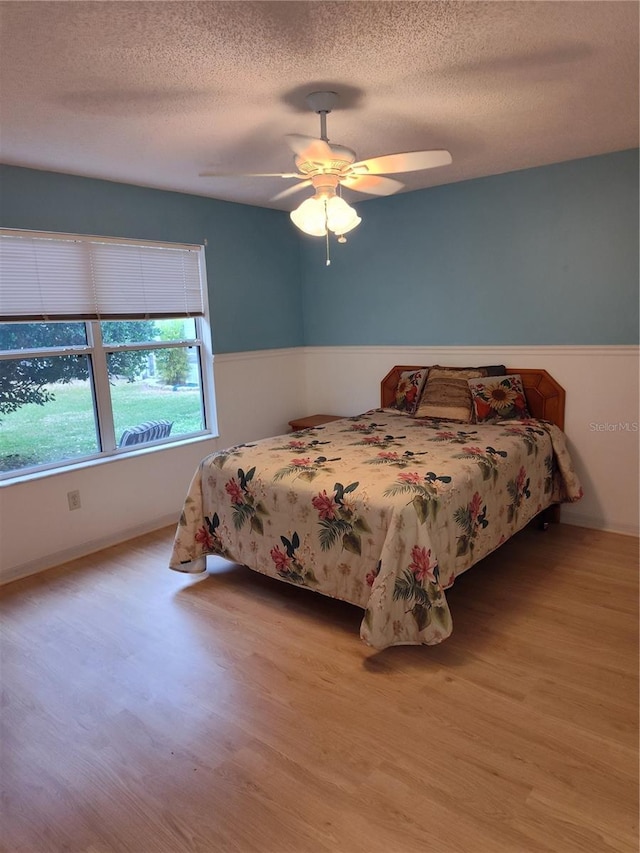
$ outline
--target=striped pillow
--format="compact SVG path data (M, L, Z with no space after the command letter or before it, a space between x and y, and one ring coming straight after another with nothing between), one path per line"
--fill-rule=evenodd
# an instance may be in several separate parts
M465 423L472 423L472 402L468 379L481 378L484 374L480 369L468 368L450 368L434 366L430 370L415 417L431 417L441 419L454 420Z

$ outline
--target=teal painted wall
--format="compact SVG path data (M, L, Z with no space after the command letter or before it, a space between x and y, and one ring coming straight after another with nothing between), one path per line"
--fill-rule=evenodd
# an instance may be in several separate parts
M299 239L285 213L196 196L23 168L2 166L0 170L0 225L8 227L202 244L207 239L206 257L214 352L218 353L300 346L303 342L301 304Z
M303 310L306 345L604 345L638 343L638 150L632 150L428 189L356 204L363 221L343 245L332 243L332 266L324 265L324 242L303 237Z
M219 353L308 345L605 345L638 343L638 150L633 150L372 200L358 205L363 221L343 245L332 244L332 266L324 265L324 241L299 236L284 213L195 196L8 166L1 167L0 223L4 226L198 243L208 240L207 263L215 351Z

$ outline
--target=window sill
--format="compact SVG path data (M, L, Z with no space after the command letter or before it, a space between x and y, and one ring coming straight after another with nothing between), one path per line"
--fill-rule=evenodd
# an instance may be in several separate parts
M146 447L138 447L126 452L113 452L112 454L60 465L53 468L26 473L18 473L14 476L9 476L4 479L0 480L0 488L31 482L47 477L51 477L115 462L123 461L161 451L171 450L188 445L217 440L218 435L213 433L207 433L175 441L170 441Z

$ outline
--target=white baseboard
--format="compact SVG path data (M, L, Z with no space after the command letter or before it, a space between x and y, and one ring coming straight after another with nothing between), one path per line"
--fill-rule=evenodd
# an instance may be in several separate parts
M23 564L11 567L0 575L0 586L92 554L107 548L172 525L177 525L178 517L174 512L173 514L152 520L107 536L95 539Z
M566 519L562 518L562 523L574 526L638 538L640 537L640 527L637 525L632 525L609 523L597 517L572 512L571 517Z

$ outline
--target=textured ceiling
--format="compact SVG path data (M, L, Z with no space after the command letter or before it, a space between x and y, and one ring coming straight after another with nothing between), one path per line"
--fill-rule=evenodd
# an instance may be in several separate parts
M446 147L454 157L452 165L399 177L409 190L629 148L638 145L638 4L634 2L526 2L1 2L0 85L1 157L7 163L102 178L291 210L309 190L275 203L269 199L290 184L280 179L198 177L200 170L290 172L294 161L283 137L289 132L319 136L319 118L304 105L306 93L327 87L340 93L340 104L328 117L329 140L354 148L360 159L397 151ZM369 197L345 191L352 201Z

